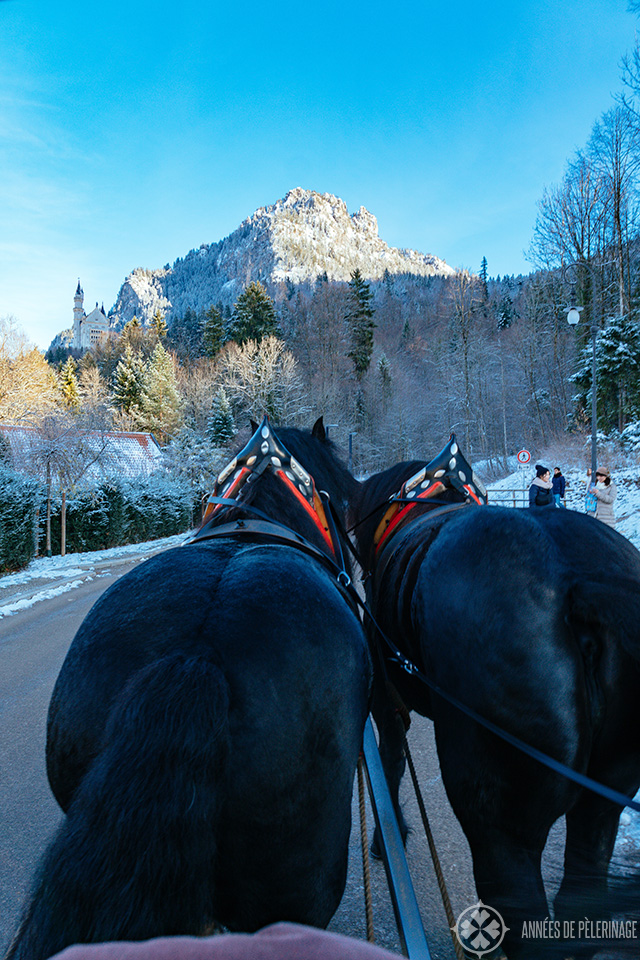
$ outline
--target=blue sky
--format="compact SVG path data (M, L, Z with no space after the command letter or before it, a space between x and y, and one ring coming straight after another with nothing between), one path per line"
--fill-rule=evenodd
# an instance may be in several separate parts
M204 243L220 240L258 207L274 202L296 185L341 196L352 213L363 205L377 216L381 237L390 244L439 255L453 266L477 270L486 255L491 275L529 271L522 252L528 247L543 186L558 182L572 153L585 144L592 127L620 88L620 59L634 45L637 21L624 0L533 0L440 3L287 3L138 0L95 5L69 0L8 0L0 3L0 316L13 315L41 348L71 323L74 289L80 276L88 310L99 300L109 310L126 275L136 266L158 268Z

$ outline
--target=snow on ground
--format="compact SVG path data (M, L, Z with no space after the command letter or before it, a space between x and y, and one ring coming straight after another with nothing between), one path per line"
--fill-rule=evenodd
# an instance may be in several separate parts
M65 556L41 557L35 559L23 570L3 576L0 580L2 586L22 584L33 578L57 578L62 572L66 575L72 575L75 567L84 569L88 563L101 561L143 554L154 548L160 550L179 545L187 539L189 534L185 533L161 539L128 545L87 553L70 553Z
M75 589L94 577L85 577L79 579L73 580L44 591L39 591L34 595L27 597L21 597L0 607L0 619L22 611L34 605L35 603L50 599Z
M141 558L148 554L179 545L187 539L188 533L156 540L87 553L72 553L65 556L43 557L34 560L23 570L0 577L0 619L22 611L38 603L70 591L95 578L106 575L101 567L121 560ZM46 586L47 581L51 581L51 586Z

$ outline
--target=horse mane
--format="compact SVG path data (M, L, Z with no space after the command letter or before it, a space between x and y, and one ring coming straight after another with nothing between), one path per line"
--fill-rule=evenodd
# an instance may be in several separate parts
M375 509L377 505L383 506L390 496L398 492L402 484L425 465L425 461L403 461L379 473L375 474L361 482L356 495L352 503L352 512L360 515L365 515Z
M310 432L294 428L277 428L276 433L286 447L313 478L318 490L326 490L337 509L343 513L345 503L350 502L358 488L357 482L344 463L338 447L326 437L319 439Z

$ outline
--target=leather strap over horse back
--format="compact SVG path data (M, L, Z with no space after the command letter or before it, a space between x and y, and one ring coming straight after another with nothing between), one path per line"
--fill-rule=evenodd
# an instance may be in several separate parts
M453 432L448 442L441 452L423 468L407 480L390 500L390 504L379 523L374 535L374 543L376 555L383 545L397 530L401 522L416 505L422 504L449 488L453 488L464 497L464 504L472 503L483 505L487 503L487 491L460 450Z
M223 508L220 499L239 499L242 490L256 478L267 470L272 470L291 492L316 526L331 553L336 556L330 526L322 500L316 489L314 480L286 449L272 429L266 415L246 445L219 474L203 515L203 525L212 518Z
M276 543L292 547L307 554L322 563L335 577L339 586L343 588L352 603L353 601L352 593L347 589L351 582L347 572L336 564L332 558L286 525L271 520L249 519L239 519L234 522L222 524L198 532L182 545L186 546L214 539L255 539L260 543Z

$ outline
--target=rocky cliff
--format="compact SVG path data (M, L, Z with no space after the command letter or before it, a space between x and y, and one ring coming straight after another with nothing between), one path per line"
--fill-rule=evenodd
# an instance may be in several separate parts
M125 281L110 315L115 323L127 322L135 315L147 322L159 306L168 318L183 315L188 307L199 312L213 303L233 304L248 282L259 280L269 287L284 282L296 284L313 280L326 273L328 280L348 281L357 267L366 279L379 279L386 274L422 276L453 274L454 270L438 257L409 250L392 248L379 238L376 217L364 208L350 216L344 201L334 196L296 188L272 205L258 209L229 236L217 243L202 246L161 270L134 270Z

